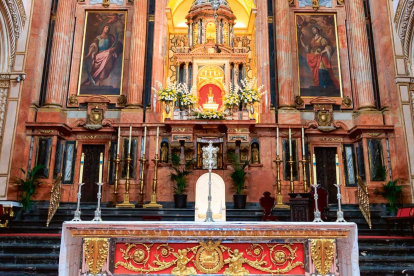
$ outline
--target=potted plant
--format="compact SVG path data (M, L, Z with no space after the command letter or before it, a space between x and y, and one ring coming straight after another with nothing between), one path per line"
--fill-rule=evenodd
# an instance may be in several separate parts
M178 155L172 154L172 167L174 172L170 174L170 179L175 182L174 191L174 202L176 208L186 208L187 198L187 194L184 194L188 186L187 176L193 172L188 169L192 162L191 160L184 165L180 165L180 159Z
M387 184L383 185L382 190L382 191L376 190L375 188L374 193L378 195L382 195L388 202L389 204L389 209L390 215L395 216L397 207L397 203L399 203L401 199L402 193L402 186L398 185L397 184L399 180L400 179L395 179L397 180L390 180ZM387 172L384 166L381 173L384 174L383 180L387 178L386 177Z
M32 198L35 194L38 186L42 183L40 179L44 178L43 173L45 166L43 165L36 165L33 169L28 171L27 175L25 170L21 168L19 169L26 175L25 179L21 178L17 178L15 182L18 188L22 193L19 201L22 205L23 212L29 209L32 203Z
M248 172L244 171L248 165L248 162L240 163L239 157L235 154L231 154L232 164L233 171L230 176L232 178L233 190L237 193L233 195L234 205L234 209L245 209L246 205L247 193L247 186L245 182Z

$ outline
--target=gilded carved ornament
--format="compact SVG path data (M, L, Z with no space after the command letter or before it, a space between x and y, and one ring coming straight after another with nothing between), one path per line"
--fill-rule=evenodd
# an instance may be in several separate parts
M311 242L311 255L315 268L319 274L324 275L328 274L334 260L335 248L334 244L335 240L333 239L312 239Z
M120 95L117 100L117 104L120 106L125 106L127 102L127 99L125 95Z
M91 273L96 274L100 272L102 268L106 261L108 253L108 248L109 244L108 239L104 238L86 238L84 242L84 251L86 262L88 269Z
M349 108L350 106L351 108L352 102L352 101L349 96L345 96L347 97L344 97L342 101L342 105Z
M78 100L76 95L74 94L73 94L69 97L68 102L68 104L72 106L77 105L78 105Z
M295 104L296 108L298 108L303 107L303 106L305 103L301 96L296 96L295 100Z

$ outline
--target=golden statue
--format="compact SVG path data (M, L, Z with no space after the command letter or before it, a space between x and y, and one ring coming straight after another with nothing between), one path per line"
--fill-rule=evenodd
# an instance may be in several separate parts
M188 253L187 249L181 249L183 250L178 250L178 255L177 253L173 253L173 254L177 259L177 265L176 267L172 269L171 274L174 275L180 276L197 275L197 273L194 267L187 267L187 265L191 260L194 256L190 258L187 257L187 253Z
M165 143L162 143L161 148L161 162L163 163L167 163L168 161L168 150L167 143L163 142Z
M259 164L259 149L257 148L257 144L255 143L253 144L252 153L252 164Z
M208 96L207 94L208 99L207 103L203 104L203 109L208 110L218 110L219 104L215 103L214 99L214 95L212 91L212 87L209 87L209 91Z
M234 254L229 253L230 258L225 260L224 262L229 264L229 268L228 268L224 271L223 275L249 275L249 271L242 266L245 261L246 261L244 257L243 258L243 253L240 253L238 249L234 249Z

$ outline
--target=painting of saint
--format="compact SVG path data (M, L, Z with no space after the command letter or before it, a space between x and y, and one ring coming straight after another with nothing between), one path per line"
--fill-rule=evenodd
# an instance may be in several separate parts
M89 11L86 15L85 31L84 36L80 75L79 82L79 95L121 95L124 50L126 12L105 12L101 11L95 12Z
M340 75L338 45L336 34L336 19L334 14L296 14L297 34L298 60L300 88L300 95L306 97L316 97L320 96L337 97L341 97L341 79Z

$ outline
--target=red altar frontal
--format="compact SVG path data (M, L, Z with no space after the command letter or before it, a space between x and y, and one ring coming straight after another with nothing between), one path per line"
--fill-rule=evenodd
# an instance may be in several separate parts
M80 275L193 275L201 274L216 275L328 275L359 276L357 233L356 224L352 223L246 223L235 222L219 223L170 222L66 222L63 226L59 268L59 275L75 276Z

